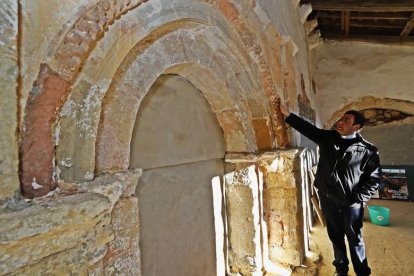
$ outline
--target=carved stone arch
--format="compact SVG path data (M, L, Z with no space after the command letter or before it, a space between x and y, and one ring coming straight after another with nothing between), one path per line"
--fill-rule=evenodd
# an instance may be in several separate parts
M50 55L50 64L41 64L38 76L28 97L24 113L23 125L21 134L20 155L20 178L22 194L30 198L43 195L56 188L56 182L59 172L55 171L54 125L57 120L59 112L69 93L71 86L78 75L85 61L108 29L108 26L112 24L124 14L142 4L142 0L101 0L87 7L83 6L79 10L80 15L77 20L71 19L69 23L75 22L68 28L63 26L62 33L66 33L58 43L60 31L55 37L49 48L53 50L58 42L56 52Z
M238 79L231 76L234 72L242 69L236 60L231 60L230 56L218 55L208 46L208 42L203 40L202 36L206 37L205 33L201 36L194 36L188 30L178 30L167 35L155 42L148 50L141 54L124 75L122 80L116 87L112 87L106 96L105 103L98 134L96 167L98 171L103 171L121 169L127 169L129 165L129 146L136 115L141 101L151 86L159 76L165 73L170 73L182 75L197 87L203 94L215 113L219 123L223 130L226 143L226 152L251 152L257 150L256 142L251 123L251 114L248 103L248 99ZM169 61L165 54L155 55L159 50L162 44L171 46L174 50L174 56ZM139 74L141 69L146 75L134 83L135 74ZM119 131L128 129L127 136L118 136ZM128 109L130 113L122 113L125 117L119 118L121 109ZM198 58L204 53L207 58L203 60ZM200 47L194 47L194 43L198 43ZM148 57L154 58L148 61ZM149 64L144 64L147 60Z
M159 75L163 74L163 70L178 70L171 73L182 75L202 91L207 91L200 86L206 85L207 76L215 75L214 79L222 79L221 84L216 81L211 81L210 89L214 83L219 91L230 91L210 97L211 106L219 112L219 123L221 118L222 126L239 126L243 120L243 130L235 133L240 137L247 134L249 147L236 145L234 135L227 136L228 152L255 151L257 148L251 120L259 121L268 128L271 126L271 117L261 84L257 82L257 72L246 54L228 33L223 31L216 26L221 24L207 24L200 18L194 19L183 19L165 23L143 38L130 50L119 66L116 73L108 72L100 73L100 77L107 75L113 76L109 91L105 91L109 84L100 80L89 86L79 80L75 86L70 96L61 113L59 143L67 148L58 147L56 158L61 178L68 181L74 181L87 180L93 178L95 166L94 152L98 118L88 119L79 114L88 110L82 104L87 99L93 99L97 101L96 108L100 109L103 94L107 94L103 101L105 108L111 99L125 90L129 90L138 83L140 88L145 87L149 88ZM170 58L160 58L160 53L153 52L152 58L159 58L151 60L151 54L144 55L153 46L155 42L164 47L174 49L175 53L171 53ZM122 85L118 85L133 62L141 56L141 63L140 68L136 68L131 78ZM99 161L96 167L98 171L127 168L127 163L101 167ZM233 101L236 105L222 112L219 101L226 103ZM67 126L76 125L76 120L90 123L94 125L83 124L84 128L76 130ZM180 40L173 42L165 42L170 37L180 32ZM271 129L267 133L268 148L272 147ZM124 151L122 155L126 162L129 155L128 151ZM78 118L74 116L73 106L79 106L77 110ZM163 69L155 69L160 63L165 63ZM169 18L166 12L167 18L156 18L160 23ZM85 69L93 70L91 64L87 63ZM68 145L72 145L73 151L68 153ZM116 156L104 160L120 160ZM103 111L102 122L108 116ZM151 79L147 74L157 72ZM197 79L194 72L202 72ZM237 114L237 109L245 111ZM112 96L110 91L116 91ZM115 146L118 139L114 139ZM98 141L96 145L103 145ZM202 71L196 68L204 68Z
M329 128L348 110L357 110L359 111L372 108L385 109L390 109L402 112L406 114L414 115L414 102L397 99L385 98L380 98L369 96L365 96L367 97L362 97L351 103L346 105L334 112L332 116L327 120L324 126Z
M98 40L103 37L109 26L123 15L147 1L137 0L101 0L81 14L74 24L69 29L57 48L52 60L51 65L62 77L68 81L73 81L77 76L80 71L83 64L95 47Z
M234 74L236 79L248 79L247 83L252 85L244 88L252 97L243 100L242 104L253 111L251 118L258 119L252 128L257 132L265 133L265 141L271 143L270 148L284 145L285 129L279 127L277 132L274 124L278 125L277 113L273 105L274 100L278 99L274 84L271 79L260 42L255 41L254 34L249 28L245 18L239 14L234 18L231 11L237 12L237 8L227 1L220 1L214 5L194 2L191 6L180 3L174 6L161 5L165 1L151 1L145 5L155 2L150 16L154 22L147 22L138 15L146 15L152 9L136 9L143 1L102 0L83 14L79 18L67 32L53 57L50 65L44 64L40 72L36 86L43 98L50 97L47 110L36 103L37 95L29 95L29 103L26 109L25 127L27 131L22 133L21 160L22 167L21 182L24 195L29 197L40 196L55 188L60 171L54 164L70 168L76 163L69 157L55 155L55 143L65 144L59 132L65 128L58 122L59 111L65 102L63 116L72 106L71 96L76 94L80 95L79 101L87 102L90 97L96 97L91 107L100 110L100 102L110 82L108 80L115 76L112 68L118 68L116 62L123 59L120 55L126 54L132 45L147 35L142 33L141 27L147 23L150 31L160 27L162 16L164 21L174 22L180 24L180 20L187 21L202 22L205 26L209 26L230 39L224 42L229 44L229 49L236 51L244 65ZM81 121L90 127L88 131L82 130L93 142L97 131L96 117L92 121L82 116ZM81 179L85 180L92 179L94 174L89 165L83 169ZM106 43L112 39L119 39L115 45L106 45L95 51L97 43ZM36 178L42 189L34 190L32 183ZM110 53L116 56L115 61L107 56L112 49L121 49ZM100 67L96 75L88 69ZM169 25L174 31L179 26ZM236 83L239 81L230 81L227 85ZM230 91L241 90L237 86ZM153 42L147 39L147 45Z

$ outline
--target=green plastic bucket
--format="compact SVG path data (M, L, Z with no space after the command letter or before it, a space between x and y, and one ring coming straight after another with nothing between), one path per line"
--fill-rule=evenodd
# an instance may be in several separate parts
M389 225L390 209L386 207L378 206L368 206L368 209L371 222L377 225L383 225L381 226Z

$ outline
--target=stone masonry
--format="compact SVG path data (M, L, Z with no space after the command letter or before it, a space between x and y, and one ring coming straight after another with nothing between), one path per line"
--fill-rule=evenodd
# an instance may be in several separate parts
M225 146L225 174L216 177L224 178L225 208L222 215L228 225L225 230L226 266L217 270L230 275L258 275L283 272L294 273L304 260L304 245L301 200L301 176L297 167L300 150L292 149L292 132L286 127L279 105L284 102L292 109L312 114L314 99L310 89L311 85L308 48L302 11L298 1L271 2L266 1L204 0L131 0L19 1L5 0L0 5L1 100L0 179L0 275L72 274L89 275L141 275L141 263L139 203L134 191L142 171L131 169L130 159L133 130L143 100L154 83L162 75L179 75L201 92L218 124ZM196 130L204 126L188 125ZM162 112L162 103L157 108Z

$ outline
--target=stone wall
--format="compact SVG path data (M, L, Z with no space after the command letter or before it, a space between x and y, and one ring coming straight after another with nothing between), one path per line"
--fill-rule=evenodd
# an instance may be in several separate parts
M227 154L226 159L226 174L225 179L228 225L229 268L227 272L231 275L262 275L262 270L271 275L314 275L317 271L315 263L304 270L299 267L305 262L307 245L308 241L304 241L305 213L303 209L307 205L302 202L304 186L307 182L303 180L306 176L301 167L303 160L302 150L293 149L284 151L268 152L259 155Z
M414 102L405 100L400 100L388 98L368 97L363 97L349 104L336 111L326 123L326 128L331 128L334 124L342 115L345 111L353 109L363 112L367 120L365 126L362 130L362 135L369 141L378 147L380 154L381 163L385 165L408 165L413 164L414 160L411 151L414 134L412 130L414 122Z
M380 124L375 127L368 127L362 130L362 136L378 148L380 155L380 160L382 165L414 165L414 142L413 144L414 136L414 117L409 117L402 121L397 121L392 123Z
M20 111L18 103L18 78L19 74L18 61L18 39L17 35L18 29L18 12L17 1L11 0L1 1L0 8L0 24L1 28L0 39L0 83L1 87L0 92L0 113L1 111L0 127L0 201L16 197L20 194L19 190L18 169L18 127L18 114Z
M403 120L408 117L412 117L414 115L410 114L407 114L403 112L396 110L392 109L370 108L372 109L368 109L362 110L362 112L367 121L364 126L377 126L386 123L390 123L395 121L399 121Z
M362 43L341 43L328 41L316 48L312 55L312 66L314 66L316 90L316 103L319 115L320 123L325 124L330 120L333 113L347 105L361 101L367 97L375 97L379 99L391 99L414 102L414 97L412 90L414 83L414 79L409 77L414 74L414 68L412 65L414 61L414 52L412 46L396 46ZM401 110L392 106L386 108ZM369 107L378 107L374 105Z
M190 5L184 0L170 1L160 0L146 1L90 1L65 3L64 9L74 11L65 17L61 8L56 13L48 14L56 8L55 2L51 0L38 6L30 1L22 1L22 72L25 76L22 86L20 117L22 121L21 151L22 185L25 197L34 197L43 195L56 187L56 180L60 177L69 181L81 181L93 179L95 164L101 171L125 169L128 165L128 151L133 119L142 98L156 79L165 72L183 75L200 89L213 109L224 132L228 151L244 151L267 150L278 147L283 148L289 143L283 121L275 101L282 99L297 110L297 94L302 86L302 94L310 90L306 41L298 1L284 2L276 7L268 7L268 2L239 3L235 1L192 1ZM274 17L274 13L287 13L288 17ZM114 147L105 147L109 140L113 142ZM130 109L130 117L120 110ZM119 128L125 129L117 136ZM108 164L104 160L115 160ZM49 4L52 9L44 9ZM208 77L204 81L199 76ZM40 17L38 24L33 23Z
M304 221L302 209L301 167L300 166L301 162L297 151L281 152L277 157L264 162L261 167L264 177L264 216L267 223L269 235L269 256L272 261L297 266L301 265L305 257L303 235L303 225Z
M58 190L38 199L14 202L3 205L0 217L0 234L1 276L8 273L14 275L44 273L57 274L62 272L96 275L118 275L124 273L135 275L141 275L140 223L138 213L138 203L135 190L141 170L98 177L93 181L77 184L60 182ZM271 275L281 273L296 275L303 273L315 274L315 267L309 267L305 270L299 266L305 261L305 247L303 237L303 214L301 205L303 178L300 170L301 150L289 150L258 155L234 154L226 156L225 186L228 242L228 275L262 275L265 271Z
M214 215L213 199L220 200L220 196L212 192L212 179L217 178L221 179L223 175L224 141L223 133L208 103L200 90L183 77L176 75L162 75L154 83L140 105L131 140L130 161L130 168L143 168L143 173L136 193L139 199L140 217L140 240L143 275L214 275L218 271L224 272L224 266L216 267L216 263L224 262L224 258L216 257L216 247L223 247L216 243L217 238L224 240L224 236L216 237L215 223L223 220L221 215Z
M67 274L113 275L126 274L140 275L138 204L135 194L135 189L141 171L134 171L99 177L92 182L75 184L61 182L58 189L44 197L35 200L11 201L1 205L0 222L0 275L23 275L46 274L50 275Z
M258 177L256 173L256 165L251 156L233 156L231 159L227 158L225 181L226 206L228 225L228 248L229 246L228 259L229 264L228 271L229 275L260 275L263 267L262 256L262 246L260 238L261 233L260 226L260 221L261 213L259 208L260 200Z
M0 273L23 274L89 273L93 275L112 274L140 274L138 203L133 191L139 173L129 172L131 142L136 116L142 100L155 81L163 74L177 74L194 84L207 101L223 132L226 153L253 152L254 161L241 157L227 163L227 194L230 248L228 252L231 273L243 272L260 274L268 262L280 262L290 269L298 264L301 249L283 248L284 252L261 257L263 229L263 187L266 177L259 169L259 152L276 150L288 146L290 141L277 103L284 100L294 109L310 109L311 103L307 45L298 1L287 1L274 4L264 1L113 0L79 0L62 3L56 0L34 1L19 1L2 1L0 16L2 49L1 108L0 217ZM273 226L273 220L281 220L292 228L300 228L300 223L294 224L298 210L293 208L285 218L273 218L265 223ZM301 242L293 233L288 233L296 247ZM301 105L297 103L299 91L303 97ZM26 199L20 199L19 186L23 194ZM287 260L294 255L295 261Z

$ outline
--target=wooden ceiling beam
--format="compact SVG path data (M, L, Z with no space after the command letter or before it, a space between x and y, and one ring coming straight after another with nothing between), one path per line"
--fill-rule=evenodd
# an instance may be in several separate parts
M351 35L347 36L334 34L325 34L325 39L327 40L331 40L341 42L356 42L376 44L389 45L413 46L414 46L414 37L404 37L404 38L396 36L384 36L362 35Z
M345 15L344 22L345 26L344 31L345 36L348 36L349 32L350 22L350 11L344 11Z
M357 21L353 21L351 16L350 24L349 27L367 28L394 29L399 29L399 30L403 29L405 25L403 24L388 24L384 22L377 22ZM318 18L318 23L320 26L339 25L339 21L338 20L334 20Z
M375 16L370 16L360 15L353 13L350 18L352 19L359 20L395 20L402 21L402 20L406 21L410 18L407 16L384 16L380 14L379 14ZM320 13L318 17L316 18L321 19L325 19L325 18L329 19L338 19L342 16L338 14L330 14Z
M403 1L381 1L377 0L365 1L357 1L353 2L337 0L308 0L307 2L312 4L313 10L330 11L346 11L369 12L393 12L414 11L414 1L407 0Z
M318 20L316 19L311 19L313 20L309 20L305 22L305 30L307 35L308 35L314 30L315 30L318 25Z
M406 25L405 26L401 32L400 35L402 37L407 37L410 33L414 26L414 12L413 12L410 17L407 21Z
M341 11L341 29L342 33L344 33L345 27L345 11Z

